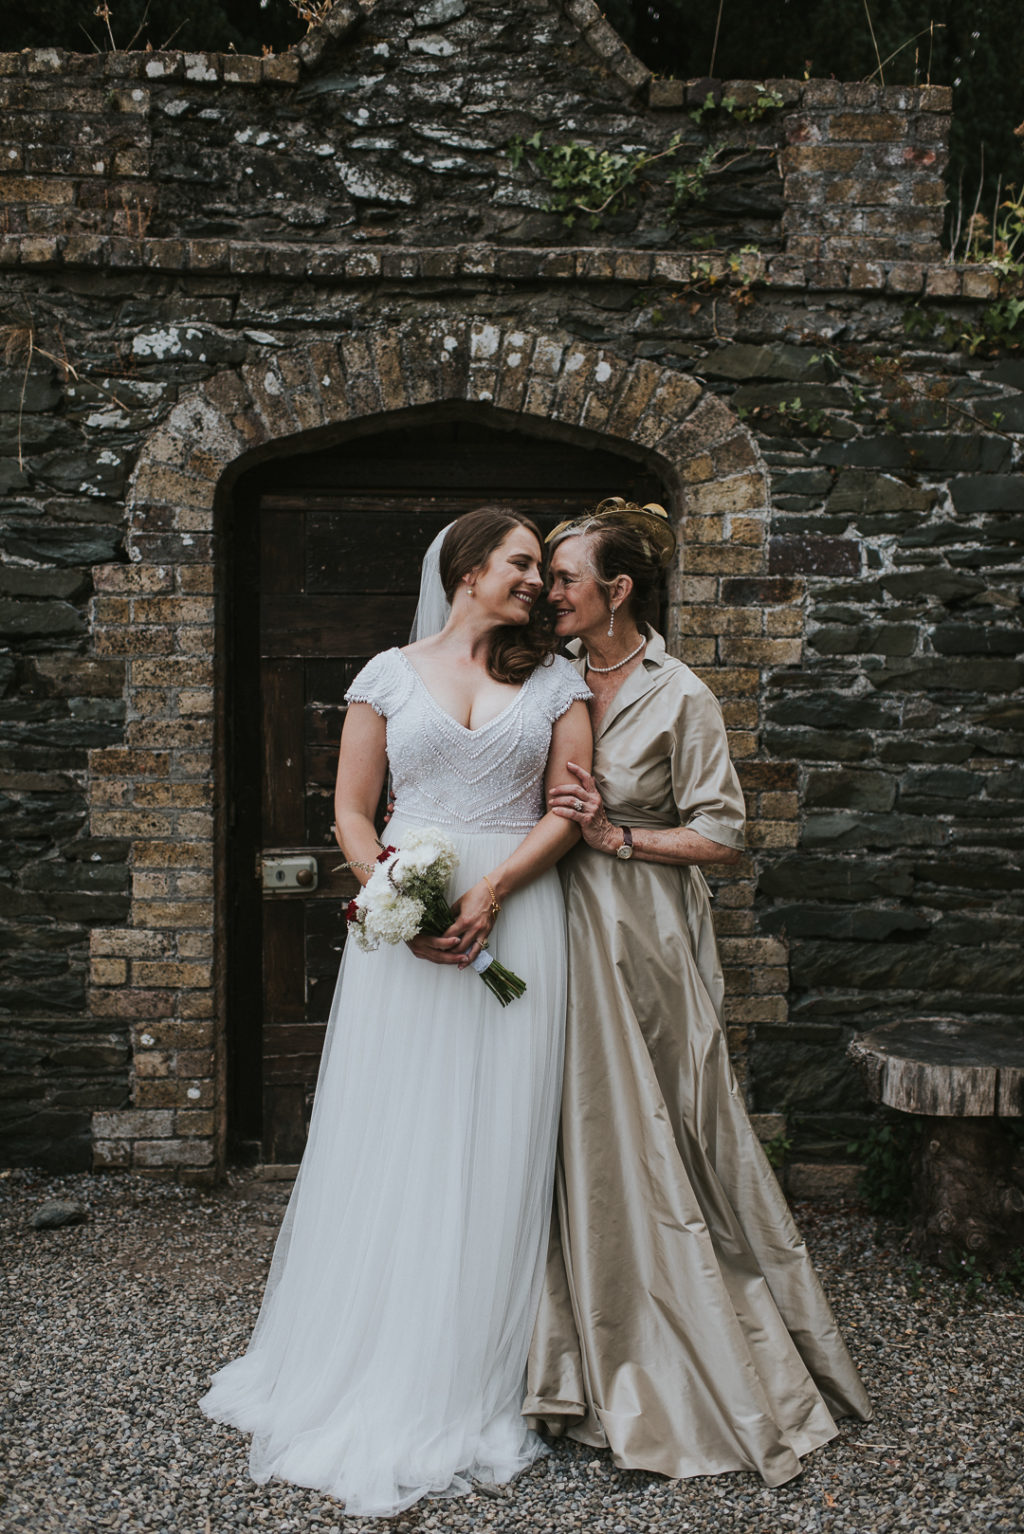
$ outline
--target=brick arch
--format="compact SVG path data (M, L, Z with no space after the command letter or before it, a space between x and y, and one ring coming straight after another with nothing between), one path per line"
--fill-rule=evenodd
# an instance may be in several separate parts
M223 1164L225 1064L217 933L218 870L223 865L223 835L212 808L218 775L217 715L220 655L215 526L232 480L262 458L318 447L367 425L446 408L476 408L531 431L624 446L655 469L671 490L671 511L680 534L680 559L670 578L670 645L721 682L735 756L745 761L756 753L758 667L800 654L798 631L791 619L773 629L760 605L768 522L768 479L752 437L727 407L690 377L646 360L629 361L613 350L481 319L421 323L264 351L244 366L223 370L185 395L144 445L129 492L128 563L100 571L94 614L97 649L127 657L126 744L89 753L92 834L128 838L132 847L132 911L129 927L93 932L90 1007L95 1015L132 1030L132 1107L93 1116L97 1165L151 1167L198 1182L215 1180ZM782 965L785 956L746 952L753 939L737 939L736 964Z

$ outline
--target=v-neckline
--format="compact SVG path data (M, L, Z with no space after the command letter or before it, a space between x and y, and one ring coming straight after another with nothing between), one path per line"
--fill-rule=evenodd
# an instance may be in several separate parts
M530 674L506 707L482 725L475 728L461 724L451 713L440 704L427 685L424 679L402 650L398 648L397 653L416 679L425 695L437 711L457 729L469 735L477 735L487 730L503 718L521 699L523 693L534 673Z

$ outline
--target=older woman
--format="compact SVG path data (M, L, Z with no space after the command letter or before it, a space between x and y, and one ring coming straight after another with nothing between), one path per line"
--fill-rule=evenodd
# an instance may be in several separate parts
M569 928L569 1002L558 1187L545 1293L533 1342L525 1413L551 1430L611 1451L616 1464L680 1477L754 1469L772 1486L799 1474L801 1456L836 1435L835 1415L869 1416L869 1404L776 1180L752 1130L729 1062L721 1019L723 986L702 864L737 862L743 842L743 802L717 700L645 622L675 541L663 509L612 501L552 534L549 600L590 689L595 751L593 775L577 765L549 794L549 808L580 825L583 840L562 864Z

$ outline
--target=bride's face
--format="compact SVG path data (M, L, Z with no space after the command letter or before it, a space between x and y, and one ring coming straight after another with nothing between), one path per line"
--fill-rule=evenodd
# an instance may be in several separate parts
M587 557L586 540L583 536L573 536L558 543L551 557L548 575L549 587L547 600L553 605L555 617L555 633L562 639L584 637L591 632L598 635L607 630L609 619L609 602L602 588L595 579Z
M494 617L499 624L527 624L533 606L543 589L542 551L536 538L526 527L514 527L492 552L483 566L465 579L474 591L478 611Z

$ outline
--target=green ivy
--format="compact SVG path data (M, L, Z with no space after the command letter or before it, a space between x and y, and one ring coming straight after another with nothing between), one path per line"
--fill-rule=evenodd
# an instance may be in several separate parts
M923 1120L913 1115L901 1114L891 1119L885 1119L869 1128L863 1138L848 1144L847 1151L861 1163L860 1190L871 1213L880 1218L906 1224L911 1214L911 1166L914 1152L923 1127Z

